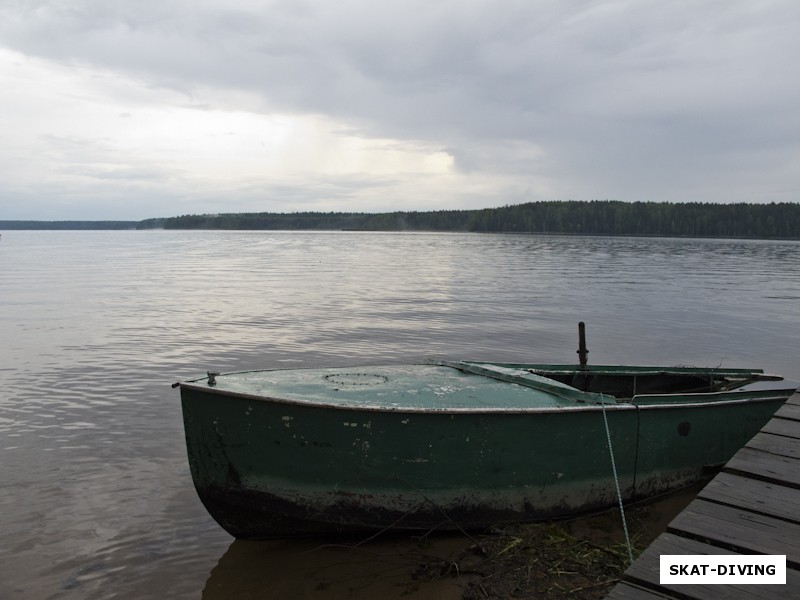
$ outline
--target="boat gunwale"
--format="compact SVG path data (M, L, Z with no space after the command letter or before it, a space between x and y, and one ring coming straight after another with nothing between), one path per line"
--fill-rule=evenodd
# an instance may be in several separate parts
M784 390L734 391L687 394L658 394L652 396L665 397L697 396L707 398L716 395L742 394L741 398L700 402L667 402L655 404L637 404L634 400L638 397L644 398L648 395L635 396L632 400L613 403L578 403L574 406L521 407L512 408L496 407L461 407L430 408L406 406L402 407L391 407L383 405L350 405L327 402L315 402L298 398L283 398L222 389L195 383L197 380L188 382L178 382L180 389L255 401L300 406L308 408L317 408L356 412L367 412L391 414L476 414L558 414L568 412L593 412L631 410L660 410L722 406L758 402L770 402L788 398L795 390ZM752 392L766 395L763 397L752 397ZM768 392L774 392L774 395L766 396Z
M772 380L784 380L784 377L776 374L765 373L763 369L749 368L733 368L711 367L676 366L667 367L653 366L605 365L587 365L583 367L572 365L533 363L519 363L485 362L469 360L470 361L459 361L468 364L490 364L501 367L524 370L537 374L563 374L572 373L586 375L618 375L622 376L657 375L708 375L737 377L753 376L759 379Z

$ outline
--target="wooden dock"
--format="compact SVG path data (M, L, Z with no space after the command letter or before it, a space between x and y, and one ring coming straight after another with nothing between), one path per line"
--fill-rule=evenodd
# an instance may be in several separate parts
M605 600L654 600L658 599L703 600L720 598L743 599L773 599L800 598L800 391L790 397L758 434L730 460L719 474L700 492L695 500L671 522L665 533L658 537L626 571L621 582L611 591ZM660 585L660 556L665 554L698 555L775 554L787 556L786 585Z

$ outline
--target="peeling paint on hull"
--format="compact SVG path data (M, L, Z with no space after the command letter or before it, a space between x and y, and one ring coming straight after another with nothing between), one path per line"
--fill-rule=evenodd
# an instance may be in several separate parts
M505 406L511 399L486 393L520 395L519 386L507 384L483 388L478 407L434 410L398 402L385 408L359 406L356 400L339 403L280 399L205 385L180 384L189 463L197 492L210 514L233 536L247 539L385 530L479 529L502 523L544 520L591 512L616 505L616 495L602 408L597 405L568 406L563 402L532 408ZM651 399L640 406L631 402L605 405L622 494L626 502L641 500L709 478L708 466L725 462L759 430L786 398L781 393L746 399L729 394L712 402L656 403ZM368 375L327 377L337 387L349 382L391 395L386 387L393 371L386 370L385 380ZM438 402L458 386L449 381L432 387L431 402ZM466 395L482 383L468 377L457 381Z

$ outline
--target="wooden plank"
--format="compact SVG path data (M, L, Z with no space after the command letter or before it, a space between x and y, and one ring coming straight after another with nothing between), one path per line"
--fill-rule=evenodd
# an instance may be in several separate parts
M722 471L753 477L758 479L800 489L800 461L786 457L775 455L745 447L740 450L724 467Z
M787 558L787 565L800 570L800 525L739 509L702 500L695 500L668 525L668 532L674 533L745 554L785 554Z
M724 598L747 600L782 600L797 596L794 590L800 591L800 572L787 569L787 585L722 585L660 584L660 555L737 555L733 551L669 533L665 533L658 537L654 542L628 569L624 574L625 582L640 588L647 588L682 599L713 600ZM626 598L650 600L649 596L621 596L619 600Z
M659 584L660 576L660 556L673 554L682 555L705 555L709 554L736 555L737 553L730 550L716 547L699 541L669 533L664 533L657 538L637 559L625 572L624 576L626 581L648 586Z
M800 489L788 487L740 476L731 473L721 472L709 484L698 493L697 498L744 509L753 512L779 519L800 524Z
M761 429L761 431L796 439L800 438L800 421L796 421L787 419L774 417Z
M668 595L666 591L659 591L642 587L632 584L623 581L617 584L606 597L607 600L677 600L677 597Z
M770 453L800 460L800 439L783 437L785 436L768 433L762 431L749 441L746 447Z
M784 435L787 437L796 439L800 437L800 421L795 421L791 419L784 419L780 417L774 417L760 430L769 433L773 433L776 435ZM800 406L795 406L794 408L800 409Z
M790 404L786 403L773 415L777 417L799 421L800 421L800 405Z
M787 400L785 404L792 405L796 405L800 406L800 392L796 392L791 396Z

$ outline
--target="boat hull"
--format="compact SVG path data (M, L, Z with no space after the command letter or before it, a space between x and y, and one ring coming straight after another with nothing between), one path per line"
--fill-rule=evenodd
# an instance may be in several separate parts
M763 426L786 397L765 395L745 399L738 395L712 402L591 405L543 409L467 410L380 409L373 407L324 406L224 391L201 385L181 385L181 393L189 464L198 495L211 515L230 535L246 539L388 530L479 529L503 523L546 520L605 509L617 503L617 490L608 446L611 440L620 492L625 502L640 500L704 480L742 446Z

